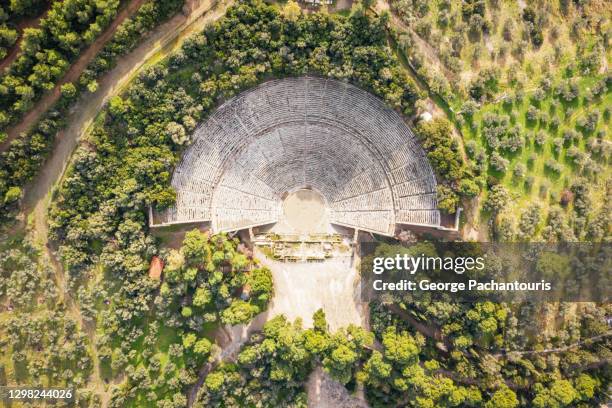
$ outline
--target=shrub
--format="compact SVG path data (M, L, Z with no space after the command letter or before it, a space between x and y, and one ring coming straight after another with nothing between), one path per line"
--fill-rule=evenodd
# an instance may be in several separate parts
M540 113L539 109L532 105L530 105L527 111L526 116L527 120L533 122L537 120L538 120Z
M508 130L504 137L500 140L499 144L499 148L512 152L515 152L519 150L523 147L525 142L523 137L521 133L520 127L517 125Z
M515 178L520 179L524 178L527 172L527 170L526 166L522 163L518 163L515 167L513 171L513 175Z
M577 124L587 132L592 132L596 129L600 116L600 112L596 109L586 114L586 117L583 117L578 120Z
M568 129L563 132L562 136L565 143L576 143L580 141L581 139L581 134L573 129Z
M591 206L591 201L589 195L588 181L584 178L580 178L575 181L570 188L570 190L574 195L574 209L577 214L582 217L586 216Z
M473 80L469 87L469 93L472 99L477 100L489 98L493 96L497 90L499 79L499 71L494 68L488 68L483 70L478 74L477 78Z
M20 187L14 186L13 186L6 191L4 198L4 202L6 205L11 204L15 202L21 198L21 196L22 192Z
M474 158L478 148L478 144L473 140L470 140L465 143L465 145L466 151L469 157Z
M510 195L506 188L502 185L499 184L492 187L485 202L484 206L485 210L491 211L493 213L497 213L507 206L510 199Z
M545 142L547 137L547 133L545 131L541 130L537 132L534 139L537 146L543 146Z
M488 147L495 150L499 148L502 140L506 137L510 129L510 122L508 116L494 113L486 113L483 118L482 132L487 142Z
M459 197L454 190L447 186L443 185L437 185L437 192L438 208L450 214L454 214L456 211L459 204Z
M509 161L503 157L497 152L493 152L491 155L490 159L490 163L492 167L496 170L500 172L506 172L509 164Z
M479 107L478 103L472 100L468 100L462 105L461 112L465 117L471 118L476 111L477 111Z
M536 203L530 206L522 213L520 218L518 227L519 237L523 239L528 239L532 237L535 231L537 226L541 220L541 207Z
M480 189L477 183L472 179L462 179L459 184L459 191L462 196L470 198L476 197L480 193Z
M541 88L536 88L535 92L534 90L533 97L534 101L539 102L541 102L546 96L546 95L545 91Z
M417 135L426 151L431 164L439 175L450 183L458 183L466 174L467 170L464 165L457 142L453 138L451 125L449 121L443 118L436 118L427 122L421 121L417 127Z
M561 173L563 169L563 166L555 160L553 159L548 159L545 163L545 168L557 174L557 175Z

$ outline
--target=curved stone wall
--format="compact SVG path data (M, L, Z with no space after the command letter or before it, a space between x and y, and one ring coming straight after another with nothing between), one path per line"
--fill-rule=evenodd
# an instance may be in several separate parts
M439 226L440 218L436 200L436 179L425 155L412 132L397 113L387 107L379 98L354 86L335 80L310 77L300 77L269 81L238 95L221 106L195 131L192 142L174 173L172 183L177 192L177 205L162 214L159 225L210 221L214 231L228 231L277 222L280 213L282 197L288 192L301 188L317 189L328 202L331 223L388 235L394 234L395 223Z

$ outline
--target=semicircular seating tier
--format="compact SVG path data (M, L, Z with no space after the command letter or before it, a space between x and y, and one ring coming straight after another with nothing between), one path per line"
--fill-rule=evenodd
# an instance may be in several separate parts
M396 112L386 106L382 100L359 88L336 80L311 77L300 77L269 81L242 93L220 106L194 133L192 143L187 149L173 175L171 184L177 193L176 205L160 214L154 224L161 225L210 221L213 231L230 231L277 222L282 212L281 200L286 193L302 188L310 188L319 192L327 201L329 218L332 223L391 236L397 223L436 227L440 226L440 215L437 205L435 176L423 150L410 129Z

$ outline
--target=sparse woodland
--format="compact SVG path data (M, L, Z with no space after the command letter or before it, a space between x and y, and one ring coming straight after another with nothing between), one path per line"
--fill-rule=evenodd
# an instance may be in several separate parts
M597 1L542 1L525 3L477 0L451 1L393 0L391 4L393 36L398 52L406 56L413 73L424 82L434 98L444 110L462 138L470 169L475 176L471 181L484 190L483 199L494 188L507 190L512 204L494 216L489 213L482 214L481 225L489 218L488 236L496 240L545 239L562 234L566 240L598 240L610 232L602 234L601 225L610 223L609 212L604 208L610 181L610 108L611 104L609 63L610 59L610 33L609 4ZM580 193L584 198L598 203L585 212L575 208L572 191L586 183L597 187ZM539 217L531 217L534 229L528 238L518 224L536 203L540 206Z

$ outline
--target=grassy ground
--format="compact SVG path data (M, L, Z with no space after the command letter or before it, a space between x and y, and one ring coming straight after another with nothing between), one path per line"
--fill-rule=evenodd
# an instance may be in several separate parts
M486 114L495 113L508 116L511 126L518 125L525 140L525 146L514 153L502 152L502 156L510 162L507 170L502 173L486 165L483 177L488 181L496 180L512 192L513 200L504 213L514 220L531 203L540 203L545 217L547 206L558 203L560 193L583 173L566 155L570 145L566 143L556 152L553 141L570 128L579 132L577 121L596 109L601 113L595 130L586 134L574 145L583 153L587 152L587 141L603 130L603 142L610 144L609 119L603 119L603 111L612 104L612 96L609 91L589 103L584 97L589 87L606 76L611 57L610 51L598 48L602 33L609 29L609 21L598 19L610 13L610 3L592 1L580 10L571 2L567 10L561 10L559 2L522 2L484 1L484 17L489 27L476 35L470 31L470 19L464 17L462 6L466 3L458 0L437 0L426 2L407 0L390 0L391 26L397 30L398 48L405 53L418 76L428 85L431 99L446 112L462 135L464 143L474 143L490 157L491 151L486 145L482 131L482 119ZM458 114L470 99L470 84L485 70L497 70L497 84L489 97L478 101L478 107L472 117L465 121ZM533 96L544 77L550 78L553 85L570 78L578 83L581 96L571 103L553 102L553 91L549 91L540 102L534 101ZM593 202L602 203L601 187L612 175L606 154L603 158L590 155L604 169L591 179ZM538 16L545 16L539 26L543 35L543 42L539 47L532 44L524 14L525 7L532 7ZM557 128L526 120L529 105L535 106L550 118L557 117L560 123ZM500 100L504 94L514 95L518 88L525 94L522 100L505 106ZM598 67L587 70L580 64L596 51ZM557 175L544 165L553 159L561 165L561 171ZM525 166L527 171L522 180L512 176L516 166ZM538 146L534 141L534 135L542 131L545 135L543 146ZM375 5L378 11L386 10L386 6L382 0ZM453 44L459 39L463 45L459 54ZM485 192L479 202L485 202ZM572 110L566 115L568 106Z
M552 129L537 122L532 122L527 119L527 110L531 103L531 91L522 102L513 104L512 107L505 107L501 102L486 104L474 115L473 122L480 123L485 115L492 112L507 115L516 114L516 123L522 127L526 135L525 147L515 153L505 156L510 162L508 169L504 174L489 167L488 174L496 178L512 192L516 200L512 211L517 214L531 202L547 203L550 196L558 202L558 197L563 190L568 188L581 171L566 155L569 147L566 142L558 153L552 140L561 137L563 130L577 129L576 121L591 111L597 108L601 114L607 106L612 106L612 94L608 93L598 100L587 105L582 97L578 102L564 106L572 106L573 112L567 117L563 111L564 104L555 109L552 105L553 99L550 95L540 103L540 110L544 112L554 112L561 120L562 125L557 129ZM466 141L473 140L482 148L487 147L480 129L473 130L468 123L461 128ZM610 121L601 117L595 130L575 144L582 152L587 152L586 143L600 130L608 130ZM545 164L549 160L554 160L562 164L562 170L559 174L546 169ZM527 169L526 177L519 179L513 176L513 171L519 163L525 165ZM605 170L595 181L602 181L611 175L610 168L605 160L598 160ZM582 94L596 79L592 77L582 77L579 82ZM544 143L541 147L533 140L533 136L541 130L547 134ZM530 187L525 180L530 177L534 180ZM609 134L605 140L610 140Z

